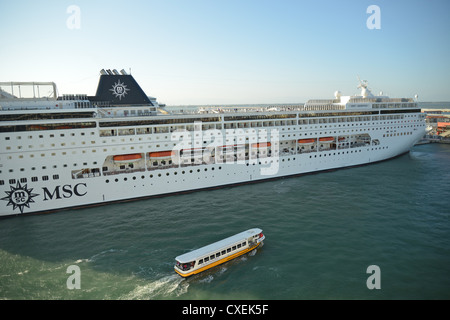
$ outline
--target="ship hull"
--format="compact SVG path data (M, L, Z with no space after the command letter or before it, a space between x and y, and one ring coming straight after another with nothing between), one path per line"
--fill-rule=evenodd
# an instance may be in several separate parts
M230 163L215 163L186 166L179 165L171 168L155 170L143 170L111 175L101 175L74 179L64 170L53 170L53 175L59 176L58 180L17 182L9 185L1 185L0 194L4 196L0 204L0 217L15 215L52 212L70 208L75 208L104 205L109 203L129 201L160 196L165 196L224 187L234 186L319 172L364 165L390 159L408 152L411 148L424 134L424 130L420 127L413 130L411 134L392 137L383 137L381 133L372 133L372 139L378 139L381 143L376 146L370 145L352 148L332 149L303 153L281 154L276 156L247 160L237 161ZM101 163L107 154L99 154L89 160L98 159L94 162ZM129 145L123 148L133 148ZM65 167L61 164L55 167Z
M425 135L425 118L413 99L375 96L369 92L366 82L360 80L361 96L342 96L337 92L334 99L310 100L303 105L271 107L263 106L198 108L177 112L162 112L155 98L150 99L131 75L122 70L102 69L96 95L91 97L84 94L57 96L55 83L27 82L0 82L0 217L55 211L70 208L90 206L256 182L367 164L389 159L407 152ZM52 87L53 96L39 97L40 92L46 92ZM33 92L33 97L22 96L22 92ZM33 90L20 90L26 85Z

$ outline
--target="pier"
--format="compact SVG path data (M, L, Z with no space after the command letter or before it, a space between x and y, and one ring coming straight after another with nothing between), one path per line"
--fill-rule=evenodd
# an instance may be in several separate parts
M445 143L450 144L450 109L422 109L422 113L426 113L427 133L422 140L416 144L437 143Z

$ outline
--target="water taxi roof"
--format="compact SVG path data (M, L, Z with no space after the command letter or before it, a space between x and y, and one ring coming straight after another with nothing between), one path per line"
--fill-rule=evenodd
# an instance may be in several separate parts
M250 229L237 234L216 242L184 254L180 255L175 258L177 262L184 263L188 263L193 261L201 257L210 253L214 253L233 244L242 240L246 240L250 237L258 234L262 232L262 229L256 228Z

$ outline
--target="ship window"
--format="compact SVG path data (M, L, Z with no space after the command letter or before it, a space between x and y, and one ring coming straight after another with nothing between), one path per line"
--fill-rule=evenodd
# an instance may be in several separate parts
M209 261L209 257L205 257L204 260L205 262Z
M240 248L241 246L241 244L239 244L238 243L237 248Z
M233 245L232 250L236 250L236 246L234 246Z
M226 250L224 250L220 253L223 255L226 254Z
M14 179L10 179L9 182L11 184L15 184L16 182L16 180Z
M231 252L231 248L228 248L227 251L227 253Z
M198 263L198 264L202 264L203 263L203 259L200 259Z
M48 176L44 176L43 175L42 180L46 181L50 179L49 178Z
M38 177L33 177L32 176L31 181L34 182L38 181Z
M210 258L211 260L215 258L215 255L211 255Z
M245 240L242 244L242 246L245 246L246 244Z
M216 258L219 257L220 257L220 252L216 253Z

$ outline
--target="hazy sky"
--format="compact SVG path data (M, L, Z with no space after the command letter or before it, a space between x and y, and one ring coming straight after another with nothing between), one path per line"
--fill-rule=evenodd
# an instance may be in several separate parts
M315 98L331 98L337 89L348 95L357 93L357 75L367 80L374 93L381 91L392 97L412 97L417 93L420 101L450 101L450 0L397 1L363 0L322 1L278 0L160 0L54 1L14 1L0 1L0 81L55 81L60 93L78 93L95 94L100 68L130 71L146 93L169 105L192 104L298 103ZM368 29L366 22L374 14L366 12L370 4L380 7L380 29ZM79 15L74 11L67 12L71 5L79 7Z

